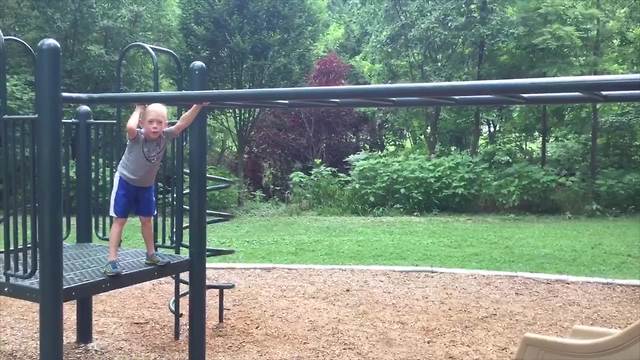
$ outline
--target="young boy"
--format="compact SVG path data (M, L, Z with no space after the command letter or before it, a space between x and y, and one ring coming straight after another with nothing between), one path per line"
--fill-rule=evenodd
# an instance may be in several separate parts
M126 125L128 143L126 149L118 166L111 195L110 210L110 215L114 218L109 237L109 248L108 261L104 268L105 275L112 276L120 275L122 271L117 260L117 253L124 226L130 213L139 216L142 235L145 242L147 253L145 264L150 265L166 265L169 261L160 257L155 251L153 237L152 218L156 214L155 179L168 143L182 132L193 122L203 105L194 105L184 114L174 126L168 128L167 111L166 105L156 103L146 106L137 104Z

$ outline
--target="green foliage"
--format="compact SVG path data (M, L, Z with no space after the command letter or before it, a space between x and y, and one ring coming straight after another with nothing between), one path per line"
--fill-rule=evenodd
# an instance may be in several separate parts
M231 187L216 191L209 191L207 194L207 208L211 210L227 210L233 208L237 205L238 197L241 190L241 186L238 186L238 181L230 171L221 167L209 165L207 168L207 174L223 177L234 181ZM215 181L210 181L208 185L212 185L216 183Z
M519 138L515 136L505 136L498 142L493 144L489 144L482 148L479 155L479 160L484 163L495 169L502 169L510 166L518 162L525 161L531 158L533 154L531 150L523 148Z
M418 154L397 157L369 154L356 158L352 158L353 168L351 175L351 181L348 188L351 193L352 203L356 212L363 213L380 209L395 209L404 213L428 213L434 211L460 211L471 210L475 200L480 192L478 185L479 175L482 171L482 166L469 156L458 154L432 160Z
M323 8L316 0L296 0L292 1L266 0L257 1L231 0L214 1L206 0L182 0L180 4L181 16L180 28L185 40L186 47L193 58L202 59L209 69L209 86L214 89L235 89L295 86L304 83L305 74L311 65L314 44L320 32L319 25ZM244 178L245 156L259 113L256 109L235 109L235 110L216 113L212 118L230 135L236 155L236 173L240 178Z
M609 167L623 169L636 169L640 168L640 106L635 105L635 108L623 108L618 112L606 117L602 118L601 129L600 152L602 155L602 160L604 167Z
M348 196L345 186L348 180L347 176L338 172L335 169L324 166L320 161L316 161L315 166L308 175L298 171L294 172L290 175L292 204L303 210L313 209L323 211L335 210L338 212L345 212L349 206L349 202L346 197Z
M600 176L596 182L596 194L597 204L607 209L612 209L620 211L635 211L640 210L640 171L636 170L632 172L614 169L609 169L601 172Z
M487 201L490 205L493 201L499 209L510 210L521 210L531 212L552 212L557 211L556 205L550 201L551 197L556 189L560 186L560 178L547 169L526 163L517 163L507 168L493 173L485 173L483 193L486 202Z
M343 213L347 212L364 215L382 215L394 212L408 214L424 213L485 211L574 214L617 211L632 212L640 208L640 173L621 170L604 170L596 183L595 203L591 197L588 186L588 179L579 174L568 175L566 169L544 168L501 153L505 148L492 147L497 150L478 159L458 153L432 160L418 154L381 154L360 153L349 158L352 168L350 176L339 174L335 170L322 165L317 167L308 175L297 171L291 175L292 192L292 204L303 210L319 210L323 213Z
M177 27L177 0L100 0L87 2L72 0L53 1L27 0L22 1L8 0L3 2L0 12L0 28L4 35L16 36L24 40L34 49L39 41L46 37L52 37L60 42L63 53L63 87L65 91L76 92L112 92L115 84L115 69L119 51L130 42L139 41L175 48L179 44L180 34ZM33 109L33 99L30 76L34 73L34 65L29 57L22 52L11 52L8 61L10 73L14 75L9 77L9 96L10 110L21 112L31 112L23 109ZM138 90L142 88L150 90L151 67L149 59L145 57L143 61L135 55L129 58L124 75L128 87ZM107 116L108 112L102 112L98 115ZM15 44L7 47L16 48Z
M23 115L35 113L35 100L34 85L35 87L33 76L28 74L17 74L8 76L7 83L7 114L21 114Z
M549 166L555 169L559 173L563 175L567 174L572 175L579 173L586 173L588 166L587 160L589 159L590 146L589 139L586 135L579 135L568 133L556 134L555 139L548 144L548 161Z

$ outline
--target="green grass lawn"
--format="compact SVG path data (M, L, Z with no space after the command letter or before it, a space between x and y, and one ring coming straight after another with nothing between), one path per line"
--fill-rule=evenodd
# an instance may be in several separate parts
M241 217L229 222L210 226L208 237L209 246L234 248L238 251L235 255L209 259L217 262L388 265L424 266L549 273L634 279L640 279L640 217L598 218L578 218L523 216L486 216L443 215L428 217L320 217L316 216L272 217ZM128 226L124 247L138 246L142 244L137 225Z

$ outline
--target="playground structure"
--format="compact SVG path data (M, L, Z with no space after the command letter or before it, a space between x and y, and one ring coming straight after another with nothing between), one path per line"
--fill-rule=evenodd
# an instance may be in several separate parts
M600 360L615 360L636 359L640 357L640 319L623 330L577 325L573 327L568 338L554 337L528 333L524 336L516 354L516 360L571 360L575 359Z
M108 279L95 271L97 258L101 266L105 257L104 246L92 244L91 193L91 152L89 125L102 123L90 119L90 109L84 106L79 107L76 121L67 122L77 124L77 210L76 227L78 244L63 245L63 239L70 230L70 220L63 222L71 207L65 205L63 176L64 162L69 156L69 144L63 141L64 124L62 114L63 104L125 104L159 102L174 106L209 101L209 108L376 107L566 104L640 101L640 75L594 76L414 84L239 90L206 90L206 67L198 61L189 67L190 91L179 91L160 92L159 86L151 92L129 93L82 94L61 92L61 50L56 40L46 39L39 43L37 53L31 52L36 64L36 114L28 116L5 115L7 104L4 40L27 44L16 38L0 36L0 83L3 161L8 165L3 178L3 283L0 287L0 294L40 303L40 359L62 359L62 302L77 300L78 342L91 342L91 297L100 293L167 276L176 276L176 292L179 296L180 273L189 271L189 359L202 359L206 357L205 340L205 273L206 255L222 255L226 250L206 248L206 224L226 220L228 215L207 210L204 195L208 191L206 168L206 113L201 113L189 130L187 140L179 139L177 144L189 141L189 225L183 225L181 217L183 188L158 186L159 197L163 190L170 200L158 201L169 206L155 227L159 237L158 246L175 250L171 264L164 268L150 268L141 265L144 252L133 250L121 251L125 273L121 278ZM170 152L170 167L182 177L182 167L177 155L183 147L175 146ZM133 43L151 53L155 65L155 51L171 54L168 49ZM187 227L189 231L189 243L178 242ZM104 161L95 160L104 175L109 171ZM106 219L93 221L96 228L106 228ZM17 181L17 173L24 173L31 183ZM181 247L188 247L189 257L178 255ZM8 147L23 157L8 157ZM179 316L179 302L175 301L175 315ZM110 130L117 134L117 126L112 121ZM154 66L154 81L158 67ZM22 122L17 127L11 122Z

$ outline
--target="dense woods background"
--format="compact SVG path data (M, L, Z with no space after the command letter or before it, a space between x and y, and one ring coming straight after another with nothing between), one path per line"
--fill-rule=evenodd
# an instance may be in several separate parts
M186 67L194 59L208 64L211 89L444 81L573 75L638 73L640 69L640 0L440 0L418 1L392 0L92 0L4 0L0 10L0 28L4 34L18 36L34 46L44 36L61 41L64 59L64 91L105 92L115 89L115 68L119 50L132 41L141 41L170 48L178 53ZM299 208L362 214L395 212L420 213L439 211L514 211L580 213L592 214L637 211L640 206L640 104L609 104L605 105L456 108L439 107L383 110L321 109L216 112L210 115L210 171L242 179L236 193L213 196L211 200L228 208L248 200L274 199L286 201ZM8 113L30 113L33 106L33 66L18 48L9 45ZM134 55L127 58L125 88L136 91L151 90L150 64ZM173 69L163 62L162 90L174 90ZM111 117L112 109L96 109L96 117Z

